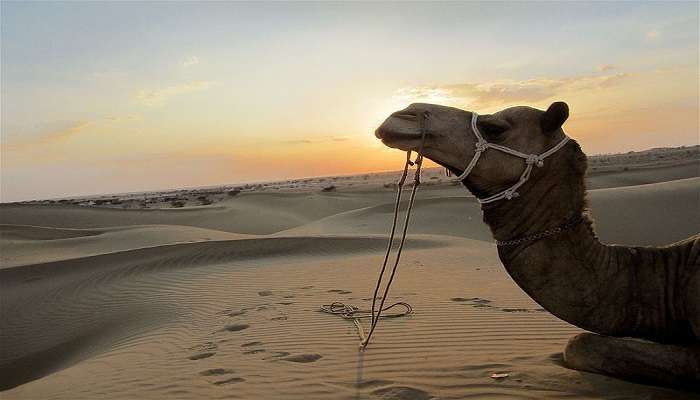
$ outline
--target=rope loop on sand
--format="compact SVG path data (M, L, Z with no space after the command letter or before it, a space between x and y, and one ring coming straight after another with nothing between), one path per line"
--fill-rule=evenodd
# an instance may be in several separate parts
M324 312L338 316L345 319L361 319L372 318L371 310L362 310L357 307L340 302L334 302L330 304L325 304L321 306L320 310ZM382 311L387 311L396 307L403 307L405 311L399 311L388 314L384 313L381 318L393 318L407 316L413 312L412 306L408 303L404 302L396 302L382 309Z

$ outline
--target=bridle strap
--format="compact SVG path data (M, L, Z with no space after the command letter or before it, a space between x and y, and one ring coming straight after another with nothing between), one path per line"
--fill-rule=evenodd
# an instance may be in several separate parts
M562 148L570 139L566 134L561 141L548 150L538 155L534 154L526 154L513 149L486 141L481 134L477 126L478 114L473 111L471 121L471 128L477 140L475 144L475 153L471 160L462 173L456 178L460 181L464 181L477 164L480 158L481 154L490 148L524 159L526 164L525 168L520 176L519 180L509 188L486 198L477 198L479 203L484 204L494 202L503 199L509 200L519 196L517 191L529 178L534 165L541 168L544 164L544 160Z

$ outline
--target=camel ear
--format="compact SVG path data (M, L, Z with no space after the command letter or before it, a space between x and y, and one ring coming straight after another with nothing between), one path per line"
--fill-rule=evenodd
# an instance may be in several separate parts
M569 115L569 110L568 105L564 102L553 102L542 116L540 123L543 132L548 133L553 132L559 129L567 119Z

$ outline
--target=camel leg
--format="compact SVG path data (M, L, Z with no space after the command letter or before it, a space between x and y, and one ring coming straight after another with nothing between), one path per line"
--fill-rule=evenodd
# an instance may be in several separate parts
M582 333L572 338L567 345L564 354L564 360L567 366L573 369L603 374L640 383L661 385L676 388L698 391L700 387L700 342L688 345L681 345L661 344L633 338L619 338L603 336L591 333Z

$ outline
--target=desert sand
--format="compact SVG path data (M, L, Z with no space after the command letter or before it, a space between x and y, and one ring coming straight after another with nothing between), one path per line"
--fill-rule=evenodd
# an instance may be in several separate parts
M411 302L415 313L407 317L383 320L366 352L358 352L359 339L353 322L319 312L320 306L337 300L367 308L383 255L392 212L394 173L308 179L255 186L98 197L0 205L0 398L5 399L189 399L193 398L394 399L520 398L525 399L683 399L689 394L568 369L561 364L564 345L579 329L553 317L528 298L504 272L475 199L463 188L452 184L435 169L425 172L426 186L420 187L406 248L389 301ZM686 157L669 150L592 159L588 197L600 239L605 242L633 245L663 245L700 232L700 164L695 147ZM495 380L491 374L508 374Z

